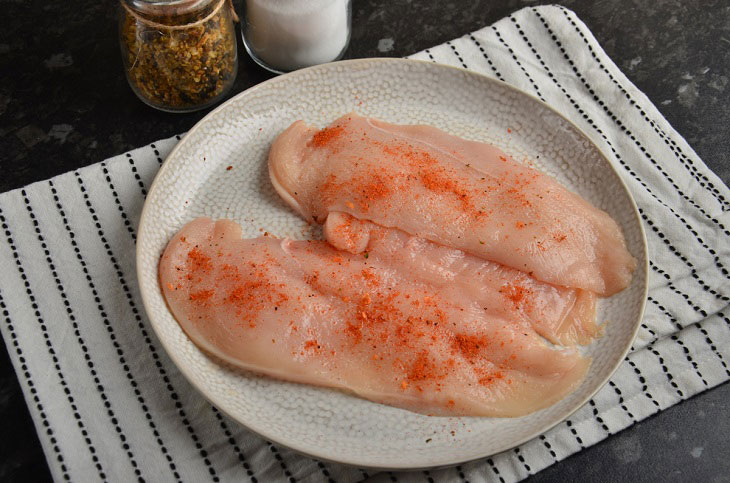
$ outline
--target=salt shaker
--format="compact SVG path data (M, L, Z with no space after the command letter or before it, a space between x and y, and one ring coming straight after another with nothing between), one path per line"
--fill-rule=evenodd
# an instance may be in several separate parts
M314 65L338 60L344 53L350 40L351 14L351 0L246 0L245 20L242 24L243 41L248 52L255 61L263 67L276 73L283 73Z

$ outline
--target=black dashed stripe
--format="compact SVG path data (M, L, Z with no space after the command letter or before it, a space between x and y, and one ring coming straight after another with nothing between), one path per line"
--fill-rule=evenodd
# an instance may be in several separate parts
M718 358L720 360L721 364L725 370L727 376L730 377L730 370L723 356L718 350L716 346L703 326L699 323L696 325L705 338L705 341ZM724 315L721 313L718 314L724 318Z
M554 462L558 462L559 461L555 452L552 447L552 446L548 441L545 435L540 435L539 437L545 447L548 451Z
M101 162L100 164L103 173L108 184L110 188L119 212L122 219L123 224L130 234L134 242L136 243L136 235L133 228L132 229L132 224L124 209L122 205L111 178L105 162Z
M681 398L684 399L684 394L675 382L675 377L669 370L666 365L662 355L658 351L653 342L646 347L651 352L656 356L670 384L676 391ZM688 350L682 341L675 336L669 337L680 345L688 360L692 364L703 383L707 385L696 364L693 362ZM675 317L664 307L650 296L647 299L657 306L672 322L678 330L684 329L677 321ZM697 324L698 328L706 335L706 341L711 348L719 357L729 376L730 371L727 371L727 367L722 356L718 353L708 334ZM641 322L641 326L651 334L654 341L658 339L657 334L645 324Z
M471 34L469 34L469 37L475 44L479 49L485 59L497 78L502 81L504 81L504 78L497 69L487 54L485 50L479 41Z
M456 468L456 470L458 473L460 480L465 483L469 483L468 479L467 479L463 470L463 468L461 465L457 465Z
M669 370L666 365L663 356L658 352L653 343L649 345L648 344L647 349L654 354L657 358L664 373L667 378L669 383L675 390L681 399L684 399L684 393L678 386L673 375ZM656 340L656 333L643 323L641 324Z
M496 34L497 38L504 47L507 48L512 58L529 81L533 87L538 98L544 102L546 102L542 95L537 85L529 74L519 61L519 60L510 46L508 45L494 25L492 25L491 28Z
M329 472L323 462L319 461L317 461L317 465L320 470L329 483L336 483L334 479L331 476Z
M599 134L611 151L619 163L632 178L641 185L648 194L658 203L666 208L676 217L683 219L679 214L654 193L651 189L642 179L623 159L616 150L613 145L605 134L580 106L560 83L544 62L527 38L523 36L524 41L526 42L546 72L548 76L564 95L585 121ZM540 14L533 8L533 13L542 21L544 26L549 29L546 23ZM710 219L723 229L726 235L730 236L730 233L715 219ZM553 33L553 38L557 39Z
M46 260L53 276L58 291L63 301L69 319L78 343L84 355L85 360L104 405L108 416L121 442L122 449L126 452L130 460L134 461L133 465L136 469L137 464L125 434L121 427L113 409L112 405L100 380L90 353L82 336L73 310L71 306L70 301L64 289L56 268L47 245L41 231L39 224L34 213L26 192L22 189L23 200L32 222L38 239L45 254ZM123 356L120 355L120 363L127 374L129 368ZM167 451L162 444L163 453ZM136 475L141 478L141 473ZM118 353L121 349L117 348Z
M526 470L529 476L530 475L532 474L531 468L521 453L519 448L514 448L514 452L517 456L518 459L522 464Z
M117 339L116 333L109 319L89 271L81 250L76 241L76 236L71 228L65 211L62 205L53 181L49 180L48 182L55 205L69 238L76 257L81 267L103 323L118 357L119 362L143 412L157 444L165 457L176 481L182 481L172 457L164 443L145 400L140 391L139 386L130 369L123 351ZM97 382L97 388L100 392L106 410L111 411L111 403L105 394L101 384ZM123 445L127 445L124 435L120 434Z
M604 421L599 414L596 403L593 399L589 400L590 407L591 405L593 415L596 420L601 426L604 431L609 435L612 434L607 426Z
M701 315L706 318L708 314L704 309L693 303L689 295L683 292L676 287L671 280L671 277L663 270L658 267L649 259L649 264L651 268L664 277L666 281L666 285L675 293L684 299L687 305Z
M113 196L115 203L126 228L132 239L136 244L136 234L134 228L130 222L119 197L114 184L111 179L110 175L105 162L101 162L100 165L105 176L105 178ZM212 406L210 407L214 410Z
M113 266L125 296L137 322L140 333L144 340L159 372L163 379L170 397L175 401L175 405L182 422L188 432L204 462L213 481L219 481L217 474L189 420L188 419L176 392L158 355L141 317L123 273L107 239L102 229L101 224L89 198L87 190L78 171L73 171L77 181L85 203L97 230L97 234Z
M296 483L297 480L293 477L292 473L289 470L283 458L277 448L270 442L266 440L266 443L271 451L275 458L278 462L284 474L287 478L289 483Z
M588 92L604 111L614 122L634 143L647 158L672 186L682 198L704 215L709 220L719 227L730 237L730 234L718 220L713 218L699 205L681 190L656 160L651 155L625 125L613 114L605 103L597 96L595 92L576 68L574 63L544 18L535 8L531 9L540 20L550 36L559 49L577 77L581 80ZM510 16L513 22L517 25L516 20Z
M691 275L700 285L703 289L723 301L730 301L730 298L719 293L713 289L705 282L700 278L693 264L677 248L673 246L669 239L644 212L640 207L639 211L642 218L673 254L679 258L690 270ZM714 250L710 248L704 243L695 230L691 228L688 224L685 224L686 228L695 236L696 240L712 254L717 268L719 268L725 277L728 278L728 272L722 264L719 258Z
M158 164L162 165L164 161L163 160L160 155L159 151L154 143L150 144L151 149L152 148L158 162ZM175 137L178 141L181 139L180 135L176 135Z
M23 282L24 287L40 329L48 352L51 357L58 381L61 385L86 446L99 476L102 481L106 481L107 477L99 459L95 448L79 410L76 404L76 400L67 381L52 343L43 317L23 265L9 226L3 212L0 207L0 223L5 233L7 242L12 252L17 270ZM135 469L135 473L141 478L137 464L131 452L127 452L131 464Z
M258 481L253 470L236 442L223 417L215 407L212 407L213 412L218 420L228 442L231 445L238 456L238 458L252 483L257 483Z
M609 386L613 388L618 397L619 404L622 409L629 417L633 423L637 422L634 416L627 407L621 391L615 383L611 380L608 381Z
M492 459L490 458L489 457L486 461L490 466L494 473L498 478L500 482L501 483L505 483L504 479L501 475L499 470Z
M139 187L144 198L147 196L147 191L135 164L135 161L130 153L126 153L127 159L134 177L136 180Z
M581 450L585 449L585 447L582 439L578 434L571 420L566 420L566 424L570 431L573 435L579 445Z
M450 48L461 64L463 68L468 69L468 68L462 57L455 47L452 42L448 41L446 43Z
M645 396L657 407L657 411L660 407L659 404L648 390L648 386L644 377L642 373L635 363L628 357L624 360L626 360L632 368L642 386L642 391Z
M647 345L647 346L651 344L652 344L658 340L658 337L655 331L650 328L649 326L642 322L641 321L640 326L640 327L646 330L651 335L651 339Z
M681 339L675 334L671 334L670 339L676 342L682 349L688 362L692 365L696 373L704 385L708 385L701 372L698 365L693 359L689 350ZM647 299L659 308L675 327L680 332L683 328L674 315L669 312L666 308L649 295Z
M10 315L1 292L0 293L0 309L4 318L9 333L10 339L5 341L9 348L8 341L14 348L20 364L20 373L24 378L41 421L42 425L51 445L62 474L65 481L72 481L65 464L65 460L57 443L54 432L48 419L34 383L21 348L13 325L11 321Z
M643 118L654 130L675 155L680 162L693 176L696 181L704 188L708 190L723 207L724 211L729 204L723 196L706 175L700 172L694 165L693 161L681 149L672 138L667 135L646 113L632 97L614 77L604 65L596 53L581 29L571 16L572 12L562 6L558 6L571 25L573 26L589 50L592 57L601 69L609 78L612 82L625 96L631 106L635 107Z
M432 62L436 62L436 60L432 54L430 50L431 49L426 49L425 51L431 60Z

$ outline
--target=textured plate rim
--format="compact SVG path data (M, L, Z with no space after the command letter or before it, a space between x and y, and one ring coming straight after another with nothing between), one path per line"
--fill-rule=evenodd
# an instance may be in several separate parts
M147 293L143 288L141 254L144 238L141 228L147 224L148 213L151 209L146 201L143 206L138 229L140 236L137 242L135 254L138 283L143 304L151 326L166 353L191 386L220 411L252 433L309 457L328 462L381 471L396 471L423 470L455 466L498 454L515 448L543 434L564 421L586 404L596 393L604 387L625 359L638 332L644 314L648 292L648 277L649 263L647 238L635 200L624 180L600 147L576 124L554 108L537 97L503 81L463 68L421 60L397 58L365 58L345 60L313 66L268 79L239 93L226 101L198 121L178 142L170 152L152 182L146 200L151 198L159 186L158 181L171 167L167 160L173 159L179 150L191 135L218 113L232 104L256 91L280 82L286 82L310 71L354 67L360 64L420 64L428 68L453 70L508 89L537 103L569 124L598 154L607 167L615 174L619 184L628 198L633 210L633 217L638 227L644 263L636 268L647 274L644 281L640 306L631 336L617 361L603 379L581 400L555 417L553 421L513 443L493 452L487 452L477 457L425 466L414 467L409 465L382 467L361 463L354 458L336 459L318 452L316 447L305 447L294 441L286 441L286 435L267 434L265 430L254 429L250 424L241 421L216 403L216 396L197 384L186 366L180 362L158 330L158 325L154 322Z

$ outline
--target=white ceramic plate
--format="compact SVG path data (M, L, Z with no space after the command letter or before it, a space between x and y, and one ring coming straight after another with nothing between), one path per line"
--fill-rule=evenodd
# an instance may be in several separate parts
M400 469L450 465L501 452L534 437L554 426L584 404L607 380L627 353L641 319L646 293L647 268L646 243L636 207L623 182L596 146L576 127L540 101L501 82L464 70L425 62L394 59L362 59L322 65L274 78L234 97L201 120L174 148L154 181L143 210L137 246L138 278L150 323L177 367L204 396L235 420L268 439L318 458L366 467ZM157 280L158 259L171 236L190 220L200 216L232 219L242 224L245 237L256 237L267 231L281 237L300 239L313 236L310 227L277 197L267 175L266 158L270 142L292 122L299 119L322 126L350 111L396 123L427 123L463 137L493 143L516 158L536 161L539 167L611 215L623 228L630 252L640 261L630 288L600 303L598 321L608 321L605 336L586 350L594 360L585 382L567 398L547 409L516 419L428 417L370 402L332 390L279 381L223 367L201 353L185 335L165 305Z

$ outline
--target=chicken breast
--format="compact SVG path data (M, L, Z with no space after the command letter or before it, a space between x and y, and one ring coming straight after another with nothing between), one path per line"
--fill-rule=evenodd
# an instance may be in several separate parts
M385 228L368 221L357 219L345 213L333 212L328 215L324 228L325 238L336 248L356 254L365 252L401 272L430 284L439 289L450 287L479 304L487 313L512 321L520 321L529 325L539 334L556 344L569 345L590 343L602 332L596 322L596 295L588 291L554 286L537 280L520 271L467 254L459 250L443 246L392 228Z
M282 198L309 220L323 223L330 212L342 212L417 236L527 273L536 279L556 285L592 291L602 296L612 295L628 285L637 262L627 250L621 230L611 217L568 190L549 176L512 159L493 146L465 140L428 126L397 126L350 113L320 131L297 120L274 141L269 154L269 171L272 182Z
M557 350L546 345L530 326L486 314L483 308L456 290L442 290L406 275L376 257L339 251L323 241L290 241L271 238L241 239L241 227L230 221L213 221L203 218L192 221L173 237L161 257L159 275L164 296L175 318L194 343L205 351L239 367L287 380L342 389L373 401L432 415L519 416L551 405L572 391L583 379L591 362L573 350Z

